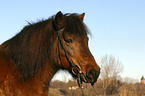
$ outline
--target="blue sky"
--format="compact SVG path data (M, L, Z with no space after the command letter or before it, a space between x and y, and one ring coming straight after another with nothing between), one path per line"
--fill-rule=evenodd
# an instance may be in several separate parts
M42 19L46 19L55 14L59 11L61 11L64 13L81 13L85 12L86 13L84 21L90 30L92 34L92 36L89 41L89 46L91 51L95 58L99 65L99 63L100 59L106 54L115 56L115 58L120 60L125 68L121 74L122 77L126 77L135 78L139 80L143 74L145 77L145 1L143 0L71 0L73 1L67 0L22 0L11 0L13 1L7 0L0 0L0 44L6 40L7 40L19 32L28 23L25 21L35 22ZM58 79L60 75L56 76Z

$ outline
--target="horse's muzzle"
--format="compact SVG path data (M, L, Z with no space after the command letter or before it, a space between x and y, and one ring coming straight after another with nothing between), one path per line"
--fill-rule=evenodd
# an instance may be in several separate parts
M100 68L97 72L96 70L92 68L92 69L89 70L86 74L86 75L82 73L80 74L78 74L78 80L81 84L83 82L87 83L91 83L91 85L95 85L94 84L97 80L100 74Z
M86 77L87 83L91 83L93 86L94 84L97 80L100 74L100 68L98 71L92 68L93 69L91 69L86 73Z

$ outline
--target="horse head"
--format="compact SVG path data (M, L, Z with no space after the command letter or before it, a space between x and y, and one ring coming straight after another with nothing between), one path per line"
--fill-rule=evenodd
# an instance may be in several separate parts
M72 15L66 14L64 15L60 12L58 12L55 17L52 23L53 27L56 31L57 35L58 38L56 39L57 45L56 49L57 55L57 64L61 69L65 69L69 71L72 75L73 77L77 78L78 82L82 83L82 82L94 84L99 76L100 72L100 68L97 64L94 58L89 49L88 44L88 40L89 40L87 35L88 33L88 31L84 23L83 24L84 15L85 15L84 13L80 15L74 14L70 14Z

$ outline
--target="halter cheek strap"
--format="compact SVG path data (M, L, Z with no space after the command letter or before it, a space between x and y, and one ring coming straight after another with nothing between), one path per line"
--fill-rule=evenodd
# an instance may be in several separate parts
M79 73L82 73L82 71L81 71L79 66L74 64L70 58L69 57L63 45L62 40L60 34L61 31L65 29L64 28L62 29L58 31L57 30L58 42L58 50L59 58L61 65L62 68L65 68L62 63L60 51L60 45L63 50L65 54L65 56L67 60L68 61L71 68L72 73L75 75L77 75L77 73L75 73L73 68L76 67L79 69ZM60 66L60 65L59 64L59 66Z

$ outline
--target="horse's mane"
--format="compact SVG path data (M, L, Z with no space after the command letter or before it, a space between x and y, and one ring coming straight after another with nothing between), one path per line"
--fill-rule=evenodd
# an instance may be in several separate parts
M46 20L38 21L40 22L30 24L23 28L20 33L19 33L15 36L9 40L5 42L1 45L0 51L6 54L6 57L11 59L16 67L15 71L19 70L20 72L20 77L24 79L30 78L34 76L36 72L38 72L46 63L49 58L50 54L52 56L55 54L51 54L51 53L53 46L53 42L54 44L53 38L55 30L53 29L52 24L51 22L54 20L54 16L52 16L52 17ZM80 19L79 19L77 14L67 14L65 15L66 19L66 26L65 30L66 32L70 32L72 33L80 36L81 35L87 34L88 31L87 31L86 27Z

